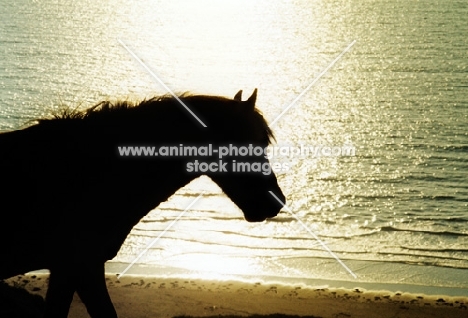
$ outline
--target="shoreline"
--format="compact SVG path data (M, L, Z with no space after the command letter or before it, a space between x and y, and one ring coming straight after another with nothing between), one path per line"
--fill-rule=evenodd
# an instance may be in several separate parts
M427 295L420 293L393 292L385 290L375 290L315 287L302 284L289 285L259 282L252 283L229 280L212 280L152 277L139 275L125 275L118 280L116 275L108 274L106 278L110 295L120 317L166 317L185 316L202 317L224 315L247 316L256 314L261 315L278 314L321 317L365 318L374 317L384 318L397 317L445 317L460 317L468 315L468 297L457 297L442 295ZM48 274L35 273L9 278L7 282L21 286L32 294L44 297L47 287ZM76 294L70 310L69 318L88 317L85 308Z
M433 285L427 285L420 283L401 281L403 282L380 282L373 279L368 280L348 278L342 275L335 279L323 277L313 278L298 277L294 276L285 277L281 276L261 275L229 274L190 270L166 266L152 266L140 264L134 264L131 270L132 275L150 277L172 278L177 279L214 280L218 280L222 281L229 280L237 281L245 283L252 283L261 282L267 284L273 283L287 286L294 285L317 286L327 288L338 288L353 289L358 288L368 290L387 290L393 292L403 292L417 294L455 296L468 297L468 287L460 287L448 285L443 286ZM126 268L128 264L116 262L108 262L106 265L106 273L110 275L122 273L122 270ZM465 277L460 274L458 278L461 279ZM410 272L412 268L405 269ZM464 274L468 272L463 270ZM159 273L165 273L163 276ZM433 275L437 274L433 271Z

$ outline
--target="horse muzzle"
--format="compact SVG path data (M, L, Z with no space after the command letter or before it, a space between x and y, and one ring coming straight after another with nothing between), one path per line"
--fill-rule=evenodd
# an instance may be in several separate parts
M249 222L262 222L266 220L277 216L284 207L285 205L285 197L281 192L276 198L272 196L268 202L267 206L260 211L256 210L251 213L245 213L245 219Z

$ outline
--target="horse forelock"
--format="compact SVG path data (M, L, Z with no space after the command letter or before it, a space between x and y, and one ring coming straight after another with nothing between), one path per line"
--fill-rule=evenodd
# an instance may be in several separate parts
M274 134L272 130L263 116L261 112L261 111L256 108L254 110L256 118L257 116L258 118L258 123L262 129L268 144L270 144L274 141L276 141Z

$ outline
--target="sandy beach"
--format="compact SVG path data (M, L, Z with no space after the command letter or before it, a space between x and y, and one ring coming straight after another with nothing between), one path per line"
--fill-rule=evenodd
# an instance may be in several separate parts
M123 276L119 281L115 276L107 276L109 291L119 316L131 318L191 316L196 317L221 316L242 316L280 314L329 318L368 318L372 317L389 318L466 317L468 313L468 297L454 297L379 291L316 288L309 286L289 286L277 284L253 283L226 281L193 280L136 276ZM47 274L19 276L7 280L9 284L23 287L32 294L44 296L47 288ZM85 308L76 295L69 314L70 318L88 317Z

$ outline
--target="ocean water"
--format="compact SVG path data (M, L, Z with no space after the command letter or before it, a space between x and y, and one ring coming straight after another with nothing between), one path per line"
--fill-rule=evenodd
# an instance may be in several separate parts
M373 284L429 286L449 292L468 295L468 27L468 2L455 0L389 1L328 0L304 1L132 1L118 0L102 2L84 0L69 2L20 0L0 3L0 130L17 129L63 106L86 107L105 99L142 99L167 92L124 48L122 42L139 56L164 83L174 91L232 96L241 88L247 96L255 88L259 89L257 105L273 125L278 146L353 147L353 155L278 156L275 160L289 165L289 169L277 172L279 183L287 197L289 209L267 223L251 224L244 221L240 210L207 177L195 180L145 217L134 229L117 257L109 263L109 271L120 273L144 251L127 273L190 276L206 278L242 278L275 280L285 282L347 282L354 285ZM168 227L203 190L203 197L166 232ZM292 102L292 108L275 120Z

